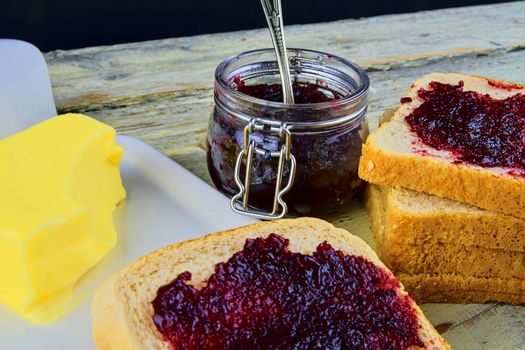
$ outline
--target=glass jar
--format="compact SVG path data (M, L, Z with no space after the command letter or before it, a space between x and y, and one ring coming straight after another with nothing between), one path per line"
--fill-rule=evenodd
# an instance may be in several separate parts
M217 188L232 198L232 207L235 211L247 213L265 219L303 215L320 216L335 212L342 208L357 191L361 183L357 171L362 145L368 134L368 129L365 114L367 108L368 76L360 67L344 59L325 53L301 49L288 49L291 75L295 83L314 85L326 95L339 98L326 102L295 104L267 101L237 91L238 85L281 84L274 51L269 49L246 52L223 61L217 68L215 74L215 106L209 122L207 138L207 162L211 177Z

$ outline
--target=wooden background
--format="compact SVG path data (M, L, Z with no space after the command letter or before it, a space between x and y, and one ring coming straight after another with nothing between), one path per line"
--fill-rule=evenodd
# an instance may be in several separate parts
M50 71L56 103L60 112L81 112L114 126L120 133L138 138L152 145L210 183L202 144L213 103L213 75L215 67L226 57L248 50L272 46L267 30L249 31L208 35L63 51L55 51L45 54ZM368 118L373 131L381 114L397 104L414 79L431 72L460 72L525 83L525 2L442 10L309 25L290 26L286 29L288 46L321 50L350 59L365 68L371 79ZM525 349L525 307L494 303L481 305L428 304L421 306L432 323L456 349ZM372 243L367 218L357 199L348 212L329 220Z

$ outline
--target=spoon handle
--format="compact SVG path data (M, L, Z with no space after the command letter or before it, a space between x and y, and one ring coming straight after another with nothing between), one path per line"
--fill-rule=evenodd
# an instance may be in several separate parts
M278 65L283 89L284 103L290 104L294 104L294 99L288 58L284 36L281 0L261 0L262 5L271 35L274 48L276 52Z

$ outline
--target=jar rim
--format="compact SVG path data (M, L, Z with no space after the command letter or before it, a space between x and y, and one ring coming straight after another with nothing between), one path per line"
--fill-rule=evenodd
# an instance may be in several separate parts
M365 104L357 110L347 115L338 118L319 121L300 122L296 121L285 122L258 117L252 117L236 111L229 111L228 113L234 116L239 120L247 124L253 120L261 124L274 127L278 127L284 125L290 130L299 131L314 130L344 125L348 122L352 122L357 118L364 116L368 108L368 104ZM223 104L219 101L216 100L216 104L224 108Z
M369 78L366 72L358 65L348 60L338 56L315 50L296 48L288 48L287 51L292 52L302 52L320 55L327 57L350 68L355 71L361 80L361 82L355 92L339 99L324 102L312 103L305 103L289 104L282 102L269 101L248 95L238 91L226 82L222 73L231 65L239 59L260 54L269 53L274 51L271 47L265 49L261 49L246 51L239 54L231 56L220 63L215 70L215 80L221 87L236 97L257 105L263 105L267 107L278 108L293 108L298 110L316 108L320 109L325 108L332 108L345 105L353 102L361 98L368 91L370 84Z

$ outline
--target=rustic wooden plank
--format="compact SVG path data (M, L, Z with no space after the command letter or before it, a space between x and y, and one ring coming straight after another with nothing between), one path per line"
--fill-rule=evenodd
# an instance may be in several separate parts
M87 110L104 108L105 104L126 105L146 100L170 98L199 88L208 89L212 87L214 70L218 63L225 58L243 51L272 46L266 29L249 31L181 38L67 51L56 51L46 54L59 110ZM358 20L349 20L309 25L290 26L287 30L287 38L290 46L322 50L351 59L369 70L389 70L404 67L411 67L453 57L473 57L477 54L489 54L525 47L525 2L514 2L497 5L461 8L392 16L383 16Z
M119 132L136 137L151 144L172 158L180 162L194 172L202 175L205 171L205 161L204 156L188 162L182 158L186 151L199 153L195 149L205 135L209 116L213 107L213 93L211 89L198 89L179 95L174 94L172 98L159 99L123 106L114 106L110 104L102 108L86 112L88 114L116 127ZM475 59L464 57L443 61L431 62L426 65L412 68L407 67L390 71L369 72L372 84L369 99L370 107L367 115L371 130L375 129L378 119L385 111L398 103L399 99L408 89L412 81L421 76L430 72L437 71L447 72L452 71L460 71L466 73L496 77L502 79L525 82L525 50L517 50L503 55L497 54L481 56Z
M441 333L450 343L454 349L469 350L512 350L525 348L525 307L497 303L481 305L477 304L465 305L443 304L422 304L422 310Z
M120 133L136 137L151 144L211 184L206 167L203 140L213 103L213 70L222 59L238 52L271 45L266 30L251 31L200 36L68 51L57 51L46 54L59 111L81 111L116 127ZM371 78L369 117L371 129L375 129L378 119L383 112L395 105L415 78L434 71L457 71L525 83L525 1L495 5L455 9L290 27L288 38L291 46L314 48L350 58L366 68ZM423 309L431 321L457 349L525 349L525 308L500 304L471 305L425 304ZM346 228L373 245L368 220L357 198L344 213L326 218L339 227Z

